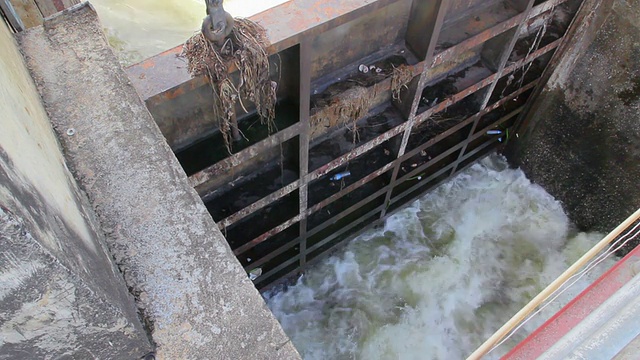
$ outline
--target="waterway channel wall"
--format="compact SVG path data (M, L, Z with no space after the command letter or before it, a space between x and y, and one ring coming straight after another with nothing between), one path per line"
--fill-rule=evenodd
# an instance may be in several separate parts
M564 56L558 59L557 68L528 110L519 138L507 152L513 165L522 167L531 180L541 185L562 203L569 216L580 230L608 232L640 206L640 189L637 182L640 170L640 1L599 1L587 20L596 24L591 27L577 28L572 42L567 43Z

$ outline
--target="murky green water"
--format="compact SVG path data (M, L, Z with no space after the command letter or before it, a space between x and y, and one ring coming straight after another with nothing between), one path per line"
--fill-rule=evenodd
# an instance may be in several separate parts
M206 14L204 0L91 0L96 9L102 22L110 42L116 51L123 64L128 65L135 63L185 42L194 32L199 31L203 19ZM288 0L225 0L224 5L226 10L236 17L247 17L287 1Z
M355 238L341 254L332 257L312 269L293 286L282 292L267 294L268 304L305 359L464 359L534 296L600 239L603 235L574 232L559 203L538 186L531 184L520 170L509 169L502 157L492 156L477 164L402 211L389 218L382 229L370 231ZM486 358L497 358L539 325L613 263L609 262L584 278L561 298L523 328L513 339Z

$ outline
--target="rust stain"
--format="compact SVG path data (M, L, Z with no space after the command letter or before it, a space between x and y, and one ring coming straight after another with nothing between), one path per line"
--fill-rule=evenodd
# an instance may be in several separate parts
M163 97L167 100L171 100L177 98L177 97L185 94L185 92L184 88L180 87L179 87L166 91L163 95Z
M153 59L149 59L145 61L141 63L140 62L140 66L144 69L149 69L155 67L155 62Z
M62 0L53 0L52 2L57 11L61 11L65 9L65 6Z

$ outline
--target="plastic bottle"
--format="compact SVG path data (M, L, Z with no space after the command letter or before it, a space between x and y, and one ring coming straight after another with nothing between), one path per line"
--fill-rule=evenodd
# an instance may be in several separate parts
M337 181L342 179L346 177L351 175L350 171L343 171L345 172L341 172L334 175L329 179L332 181Z

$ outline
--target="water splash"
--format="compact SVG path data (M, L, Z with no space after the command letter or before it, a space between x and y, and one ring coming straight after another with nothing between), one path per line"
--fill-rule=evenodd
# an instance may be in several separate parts
M333 256L314 268L286 291L266 294L267 303L305 359L462 359L468 355L526 303L602 237L598 234L573 233L560 204L540 187L531 183L520 170L509 169L504 158L492 155L388 219L383 228L367 232L352 240L340 255ZM606 269L604 265L564 294L563 300L549 306L541 316L533 319L511 340L487 358L497 358L554 313Z

